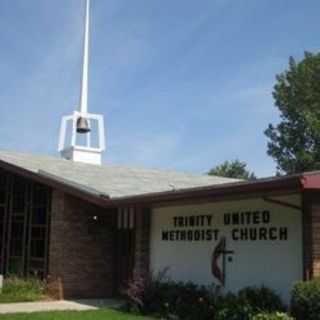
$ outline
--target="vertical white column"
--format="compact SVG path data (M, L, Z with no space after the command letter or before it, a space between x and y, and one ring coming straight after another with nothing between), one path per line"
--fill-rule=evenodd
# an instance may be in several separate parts
M72 123L72 128L71 145L73 147L75 147L77 140L76 142L77 134L76 128L77 126L77 121L78 117L76 113L73 114Z
M87 135L86 144L87 148L91 148L91 131L90 131L85 135ZM87 122L88 120L88 125L90 129L91 126L91 122L88 118Z
M88 81L89 59L89 54L90 32L90 0L86 0L85 26L84 41L83 63L82 70L81 90L80 97L80 110L79 110L81 114L86 114L88 110Z

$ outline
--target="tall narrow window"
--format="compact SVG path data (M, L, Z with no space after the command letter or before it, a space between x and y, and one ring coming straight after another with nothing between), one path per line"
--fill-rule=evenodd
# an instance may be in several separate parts
M27 225L28 221L27 200L27 188L28 186L26 180L18 177L14 177L12 185L10 191L10 199L11 197L10 206L9 222L8 231L8 242L7 248L8 256L7 273L14 274L23 275L25 270L26 237Z
M7 209L8 191L7 193L8 187L8 182L7 175L4 171L0 171L0 273L3 274L5 269L5 252L6 248L5 243L7 228L6 229L7 221Z
M31 195L32 201L30 213L29 238L28 263L27 270L29 274L36 275L42 277L46 274L47 264L48 229L49 223L49 191L46 187L39 185L34 184L32 190Z
M25 179L8 173L2 175L0 170L0 261L1 273L7 273L21 275L35 275L41 277L45 277L47 272L49 225L50 197L51 193L50 189L43 185L37 184Z
M120 288L127 285L128 281L132 278L133 274L134 265L135 239L135 223L136 215L135 208L131 207L125 208L118 208L117 234L117 284L118 288Z

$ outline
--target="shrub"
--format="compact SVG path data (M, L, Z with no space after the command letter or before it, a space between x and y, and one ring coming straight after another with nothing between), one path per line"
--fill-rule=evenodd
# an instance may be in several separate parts
M239 291L238 295L239 299L245 303L250 304L255 310L263 312L268 312L270 313L280 311L284 311L285 308L279 295L271 289L264 286L260 287L248 287L243 289Z
M160 316L165 319L202 320L250 320L257 314L263 312L271 313L277 311L282 311L284 308L280 298L274 291L264 287L259 288L251 287L246 288L240 291L237 295L233 294L222 295L218 287L213 286L209 287L199 286L192 283L173 282L165 276L167 270L155 276L151 275L145 278L139 278L134 281L130 282L126 294L129 311L138 312L144 314L151 314Z
M261 313L256 315L252 317L252 320L294 320L294 319L285 313L275 312L277 313Z
M45 290L45 286L44 282L40 281L39 279L33 278L29 278L25 279L14 276L9 276L4 279L4 283L2 292L0 296L0 302L12 302L33 301L42 299L44 295Z
M157 275L149 274L144 277L137 277L132 281L128 282L128 288L123 292L126 298L127 304L127 308L129 311L138 312L143 314L158 313L163 314L168 308L168 304L164 301L165 295L168 290L166 287L168 282L166 278L166 274L167 270L162 271L164 272L159 272Z
M316 279L311 281L305 282L300 282L295 285L292 291L291 298L291 311L293 316L298 320L320 320L320 279Z
M283 311L284 307L279 296L272 290L268 288L264 287L248 287L239 291L238 295L229 294L224 297L221 297L219 302L217 303L215 307L217 311L215 320L247 320L252 319L252 317L261 312L268 312Z
M151 314L158 315L167 319L175 318L187 320L195 319L212 320L214 309L212 301L215 295L211 289L190 283L179 283L171 281L165 276L167 270L156 275L151 275L145 278L138 278L128 284L128 288L125 293L127 300L127 308L131 311L138 312L144 314Z
M190 283L175 283L171 282L171 288L174 288L175 296L172 296L171 302L172 306L170 313L176 316L180 319L192 320L195 319L211 320L213 317L215 308L214 307L215 302L214 301L217 294L215 287L209 288L211 287L198 286L194 284Z
M245 301L241 301L237 295L231 294L230 293L225 296L219 298L216 302L215 307L215 311L216 309L214 320L250 320L252 316L256 314L255 308Z

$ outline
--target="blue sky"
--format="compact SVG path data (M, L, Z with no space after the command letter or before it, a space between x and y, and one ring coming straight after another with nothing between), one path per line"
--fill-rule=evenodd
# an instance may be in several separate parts
M247 162L250 169L260 176L269 176L275 173L275 163L266 154L266 139L263 133L269 122L276 123L279 119L271 94L276 74L286 69L290 54L300 60L305 50L315 52L320 50L319 22L320 0L139 0L92 0L92 29L89 106L91 112L104 114L106 123L108 147L104 157L104 162L144 167L154 167L201 173L224 161L237 158ZM84 0L0 0L0 148L19 151L56 155L61 116L69 114L78 106Z

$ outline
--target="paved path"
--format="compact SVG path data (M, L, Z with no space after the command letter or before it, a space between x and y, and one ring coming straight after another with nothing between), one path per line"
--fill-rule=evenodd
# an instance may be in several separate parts
M96 310L102 307L106 307L115 308L120 307L121 302L114 300L77 300L73 301L59 301L39 302L17 303L4 304L0 304L0 314L19 313L45 312L50 311L75 311Z

